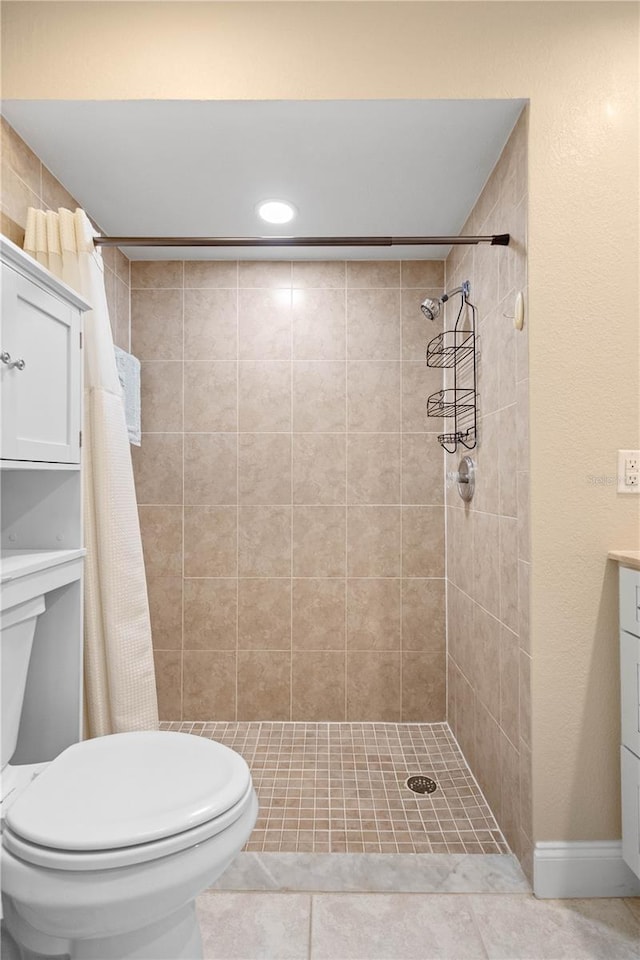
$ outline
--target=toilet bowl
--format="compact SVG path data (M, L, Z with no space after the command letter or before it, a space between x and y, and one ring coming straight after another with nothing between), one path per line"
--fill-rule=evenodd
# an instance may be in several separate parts
M138 732L113 735L72 745L57 757L14 798L6 812L3 830L3 909L7 930L26 956L69 957L75 960L127 960L134 957L152 960L199 960L202 955L194 898L219 877L247 841L255 823L258 805L249 770L242 756L216 742L187 734L164 732Z

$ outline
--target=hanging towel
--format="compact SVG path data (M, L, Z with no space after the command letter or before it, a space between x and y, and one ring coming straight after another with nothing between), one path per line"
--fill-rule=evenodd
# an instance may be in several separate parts
M141 445L140 363L137 358L114 345L114 350L118 375L121 386L128 434L130 443L137 446Z

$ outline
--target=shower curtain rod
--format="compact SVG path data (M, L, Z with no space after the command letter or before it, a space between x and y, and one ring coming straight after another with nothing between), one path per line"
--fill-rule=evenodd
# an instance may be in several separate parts
M387 236L365 237L302 237L280 236L245 237L109 237L99 236L94 238L95 246L193 247L305 247L309 246L324 247L381 247L404 246L453 245L472 245L484 243L500 246L509 246L510 234L502 234L482 236L469 236L393 237Z

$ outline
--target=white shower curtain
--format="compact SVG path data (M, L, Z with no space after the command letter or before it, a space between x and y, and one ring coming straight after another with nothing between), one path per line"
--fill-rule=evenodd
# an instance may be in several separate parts
M61 209L57 212L29 209L24 249L90 303L93 309L84 315L84 395L83 458L84 538L87 551L84 586L84 635L85 734L90 737L135 730L157 729L158 717L147 591L128 435L115 360L104 284L102 255L93 247L94 231L84 211Z

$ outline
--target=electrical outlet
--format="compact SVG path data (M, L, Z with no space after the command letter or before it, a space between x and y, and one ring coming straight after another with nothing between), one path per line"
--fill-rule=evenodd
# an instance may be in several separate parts
M628 450L618 450L617 486L618 493L640 493L640 451Z

